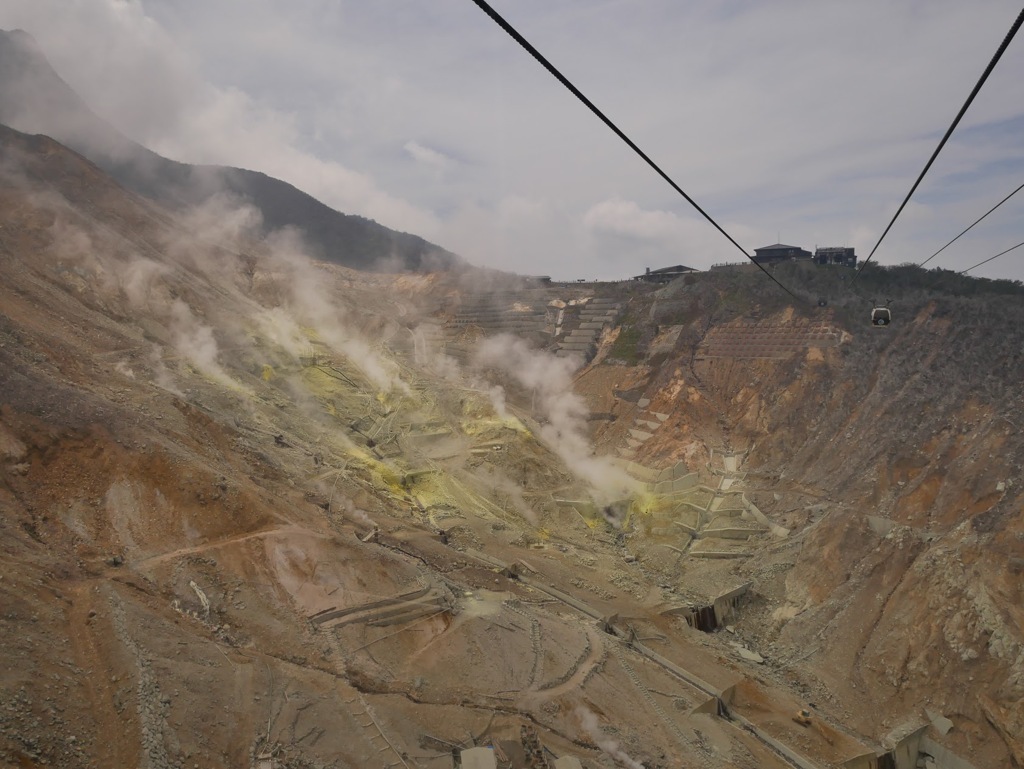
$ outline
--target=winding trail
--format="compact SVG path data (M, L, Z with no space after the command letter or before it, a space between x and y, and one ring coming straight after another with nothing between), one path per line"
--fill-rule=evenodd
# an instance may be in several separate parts
M331 535L321 533L292 524L286 526L272 527L204 543L196 546L186 547L140 559L130 563L133 568L149 568L181 557L224 547L249 540L274 536L293 535L304 535L322 539L330 539Z
M606 648L603 640L598 633L590 628L586 628L585 632L589 642L589 649L585 656L574 665L575 669L565 681L549 688L532 688L524 694L520 701L519 706L524 708L541 703L570 692L584 685L594 670L604 658Z

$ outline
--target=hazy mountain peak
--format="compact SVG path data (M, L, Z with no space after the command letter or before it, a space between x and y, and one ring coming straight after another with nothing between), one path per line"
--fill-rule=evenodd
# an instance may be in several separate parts
M305 246L314 257L356 268L374 270L447 269L460 261L452 254L412 234L397 232L362 217L340 213L287 183L256 171L220 166L195 166L164 158L121 133L118 129L94 113L80 96L56 72L33 37L23 30L0 31L0 122L24 133L48 135L91 160L126 188L178 210L203 205L217 195L226 194L259 210L265 232L290 227L302 232Z
M22 29L14 29L12 30L0 30L0 36L4 41L38 53L41 53L37 42L31 34Z

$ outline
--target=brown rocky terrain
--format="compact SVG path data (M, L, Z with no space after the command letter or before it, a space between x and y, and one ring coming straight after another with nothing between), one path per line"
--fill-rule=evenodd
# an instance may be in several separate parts
M257 238L245 212L228 205L171 213L124 190L91 163L51 140L0 128L0 656L0 756L11 766L286 767L453 766L463 748L491 746L498 766L533 767L575 756L586 767L1014 766L1024 763L1024 655L1020 586L1024 560L1020 420L1024 314L1019 286L896 269L867 272L858 290L892 297L896 323L881 331L866 323L866 305L839 270L787 264L777 274L809 301L793 303L761 276L743 269L688 276L669 284L532 285L513 277L468 270L459 275L371 275L309 261L294 234Z
M1008 753L978 761L982 766L1021 762L1021 558L1024 551L1021 512L1021 439L1017 424L1021 406L1022 307L1020 291L962 295L986 287L962 283L942 291L905 288L885 272L902 322L882 332L865 323L867 305L849 293L826 308L776 308L779 300L761 291L747 293L747 307L709 306L722 319L685 324L669 361L636 367L652 409L673 414L638 452L648 462L692 452L692 432L746 454L748 496L770 517L793 532L770 556L754 558L739 570L752 576L768 603L736 624L757 639L756 646L800 661L788 669L802 684L848 704L849 722L865 733L896 725L927 708L957 721L948 739L963 756L977 755L985 734L999 733ZM678 282L637 303L633 314L668 323L708 299L705 287ZM825 324L835 329L837 342L796 351L783 338L797 329ZM759 334L763 339L730 348L730 337ZM801 273L794 264L786 278L799 284ZM821 268L805 266L815 279L822 280ZM719 297L738 287L718 284ZM915 274L916 284L936 284Z

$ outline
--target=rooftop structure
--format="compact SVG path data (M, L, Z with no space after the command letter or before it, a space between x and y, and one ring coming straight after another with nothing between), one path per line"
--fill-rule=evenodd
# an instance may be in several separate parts
M633 280L661 283L666 283L684 274L699 272L697 269L681 265L674 265L653 270L646 268L645 273L634 277Z
M814 262L820 265L833 264L837 264L850 267L856 267L857 259L854 247L817 247L814 254Z
M754 261L760 264L772 263L789 260L810 260L812 256L811 252L796 246L779 243L755 249Z

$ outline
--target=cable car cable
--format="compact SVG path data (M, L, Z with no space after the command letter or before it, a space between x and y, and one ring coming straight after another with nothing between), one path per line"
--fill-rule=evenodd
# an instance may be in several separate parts
M880 245L907 204L940 152L943 148L1004 52L1024 21L1024 8L1020 13L962 107L951 124L922 171L866 259L856 273L854 282L867 266Z
M959 272L962 275L976 268L988 263L1001 256L1023 246L1024 246L1024 241L1016 245L982 261L975 265Z
M937 251L918 265L922 267L975 226L998 208L1024 187L1024 184L1022 184L970 225L962 231L955 237L944 245Z
M528 52L602 121L708 221L767 276L794 299L800 299L762 266L700 206L621 130L513 27L484 0L472 1Z
M1024 241L1015 245L964 270L959 271L954 274L959 275L964 275L971 271L1000 257L1018 248L1024 246ZM927 286L926 290L931 291L953 272L952 270L945 271L940 270L934 281Z

